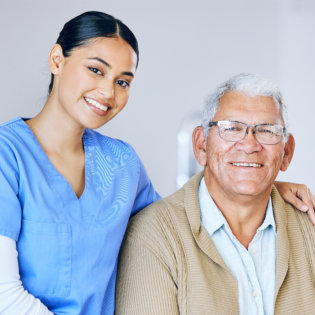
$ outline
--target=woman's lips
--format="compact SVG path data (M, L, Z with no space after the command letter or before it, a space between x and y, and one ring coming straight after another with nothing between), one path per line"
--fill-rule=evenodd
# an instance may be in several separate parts
M106 115L107 111L111 109L109 105L108 107L108 104L102 104L99 102L95 100L88 97L84 97L84 98L86 102L90 107L97 115L102 116Z

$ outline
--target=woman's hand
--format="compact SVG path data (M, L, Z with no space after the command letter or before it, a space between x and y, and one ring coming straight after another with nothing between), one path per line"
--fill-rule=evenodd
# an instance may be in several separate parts
M298 184L286 182L280 182L276 181L275 185L281 195L285 200L293 205L298 209L303 212L307 212L312 223L315 225L315 197L310 191L306 185L302 184Z

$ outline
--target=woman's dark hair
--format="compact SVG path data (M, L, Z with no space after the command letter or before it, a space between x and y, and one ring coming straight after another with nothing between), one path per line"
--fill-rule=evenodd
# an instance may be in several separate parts
M72 50L81 46L84 46L90 39L100 37L120 37L128 43L134 50L137 56L137 62L138 64L139 56L138 43L136 38L129 28L119 20L110 15L102 12L92 11L88 11L72 19L66 23L60 33L56 43L62 47L64 57L70 56ZM48 94L50 94L53 86L54 76L52 73L51 77L51 81L49 85Z

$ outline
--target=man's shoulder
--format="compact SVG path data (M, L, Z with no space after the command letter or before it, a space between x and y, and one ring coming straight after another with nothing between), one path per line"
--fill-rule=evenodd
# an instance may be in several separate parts
M168 227L171 222L175 220L180 213L185 211L184 200L184 194L183 187L171 195L155 202L149 205L132 217L129 223L128 230L141 231L143 234L143 229L147 227L151 232L160 228L158 227L164 226L164 228Z
M312 244L313 245L315 251L315 227L310 220L308 215L307 212L303 212L298 209L289 203L285 202L287 214L288 214L288 221L289 226L292 226L298 224L299 228L306 239L307 243L309 238L313 239Z
M202 174L198 174L190 180L181 188L171 195L149 205L138 213L130 220L128 228L128 234L130 235L142 237L146 234L155 235L165 235L169 233L177 234L182 232L185 225L187 228L190 223L189 218L194 211L195 215L200 214L198 199L198 190L200 179Z
M287 232L293 237L295 235L300 236L300 234L304 238L308 238L312 239L313 244L312 245L315 249L315 227L310 220L307 213L301 211L295 207L291 204L285 201L280 195L275 186L272 191L272 199L275 217L277 225L287 225ZM308 241L305 239L305 241L310 242Z
M306 274L305 270L309 268L311 271L314 278L315 274L315 227L310 221L307 213L302 212L289 203L283 200L278 192L274 187L272 194L273 208L275 216L277 229L277 242L282 245L277 249L283 251L283 248L287 248L291 259L297 263L292 263L292 266L296 264Z

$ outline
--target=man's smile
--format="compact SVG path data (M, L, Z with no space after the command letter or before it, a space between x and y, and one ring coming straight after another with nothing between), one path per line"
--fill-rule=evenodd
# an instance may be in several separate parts
M235 162L231 163L233 166L242 167L248 167L259 168L263 167L263 164L258 163L246 162Z

